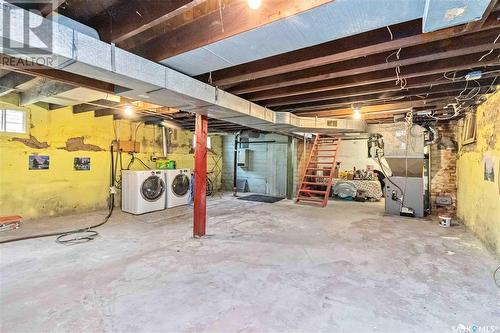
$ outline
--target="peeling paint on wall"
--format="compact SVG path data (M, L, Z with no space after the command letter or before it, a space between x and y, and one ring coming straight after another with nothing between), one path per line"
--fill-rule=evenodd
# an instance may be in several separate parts
M46 142L41 142L35 137L31 135L30 134L30 138L21 138L15 137L10 140L10 141L23 143L25 145L31 148L36 149L44 149L49 147L49 144Z
M83 137L79 137L69 138L66 142L66 146L64 147L59 148L59 149L63 149L69 151L69 152L82 151L102 151L106 150L96 145L88 144L87 145L84 141L84 137L82 136Z
M496 159L494 169L496 173L500 168L500 91L489 96L486 102L479 106L476 113L477 121L477 131L476 142L461 147L457 164L457 181L458 185L457 198L457 214L467 227L471 230L491 249L500 255L500 195L497 183L484 180L484 156L490 156Z
M155 168L155 163L150 160L151 155L160 155L162 150L161 133L156 126L143 124L137 129L137 124L128 120L113 120L113 117L94 117L93 112L73 114L69 108L48 111L35 105L27 106L31 137L1 132L0 140L0 183L0 215L20 215L27 219L85 212L100 209L106 209L109 192L109 167L111 162L109 148L113 140L125 140L132 138L148 144L141 146L141 152L136 154L149 168ZM193 133L179 130L177 143L184 148L172 148L167 157L177 162L177 167L192 169L194 165L193 155L189 153L189 145ZM27 159L30 154L48 155L51 162L50 169L43 172L31 172L27 166ZM92 159L92 168L84 173L74 170L74 158L81 155ZM222 149L222 137L212 137L212 144L215 150L220 153ZM130 154L122 154L123 167L127 166L132 158ZM133 163L130 169L137 170L145 169L140 163ZM214 163L213 159L209 158L208 169L212 170ZM120 205L120 191L116 198L116 206ZM220 176L214 183L219 186ZM77 151L85 151L84 154Z

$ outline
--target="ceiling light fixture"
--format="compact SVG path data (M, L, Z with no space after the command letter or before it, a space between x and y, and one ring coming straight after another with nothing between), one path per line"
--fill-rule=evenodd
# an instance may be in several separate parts
M261 0L248 0L248 5L251 9L255 10L259 8L261 4Z
M128 116L132 116L134 114L134 110L132 106L130 105L125 105L124 110L125 115Z
M361 111L359 107L353 107L353 118L357 120L361 119Z

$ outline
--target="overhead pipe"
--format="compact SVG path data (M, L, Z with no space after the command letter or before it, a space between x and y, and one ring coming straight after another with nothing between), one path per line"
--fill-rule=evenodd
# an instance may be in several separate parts
M167 128L165 127L161 127L162 129L162 149L163 157L167 157L168 151L168 145L167 132Z
M429 140L425 140L424 142L424 146L427 146L435 144L438 142L439 138L438 132L433 126L429 125L430 126L424 127L429 131L431 135L431 139Z

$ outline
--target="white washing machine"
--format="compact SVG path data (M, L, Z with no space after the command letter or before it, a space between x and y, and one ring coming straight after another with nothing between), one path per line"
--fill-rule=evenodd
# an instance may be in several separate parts
M177 169L175 170L164 170L166 183L166 207L170 208L188 204L189 202L190 191L191 175L191 171L188 169Z
M165 179L163 171L158 170L136 171L122 170L122 211L134 214L141 214L165 209L166 197L166 188Z

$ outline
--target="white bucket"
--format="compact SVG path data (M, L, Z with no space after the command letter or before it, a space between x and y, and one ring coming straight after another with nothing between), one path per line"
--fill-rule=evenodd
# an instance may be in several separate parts
M450 227L451 225L451 217L449 216L439 216L440 220L440 226L445 227Z

